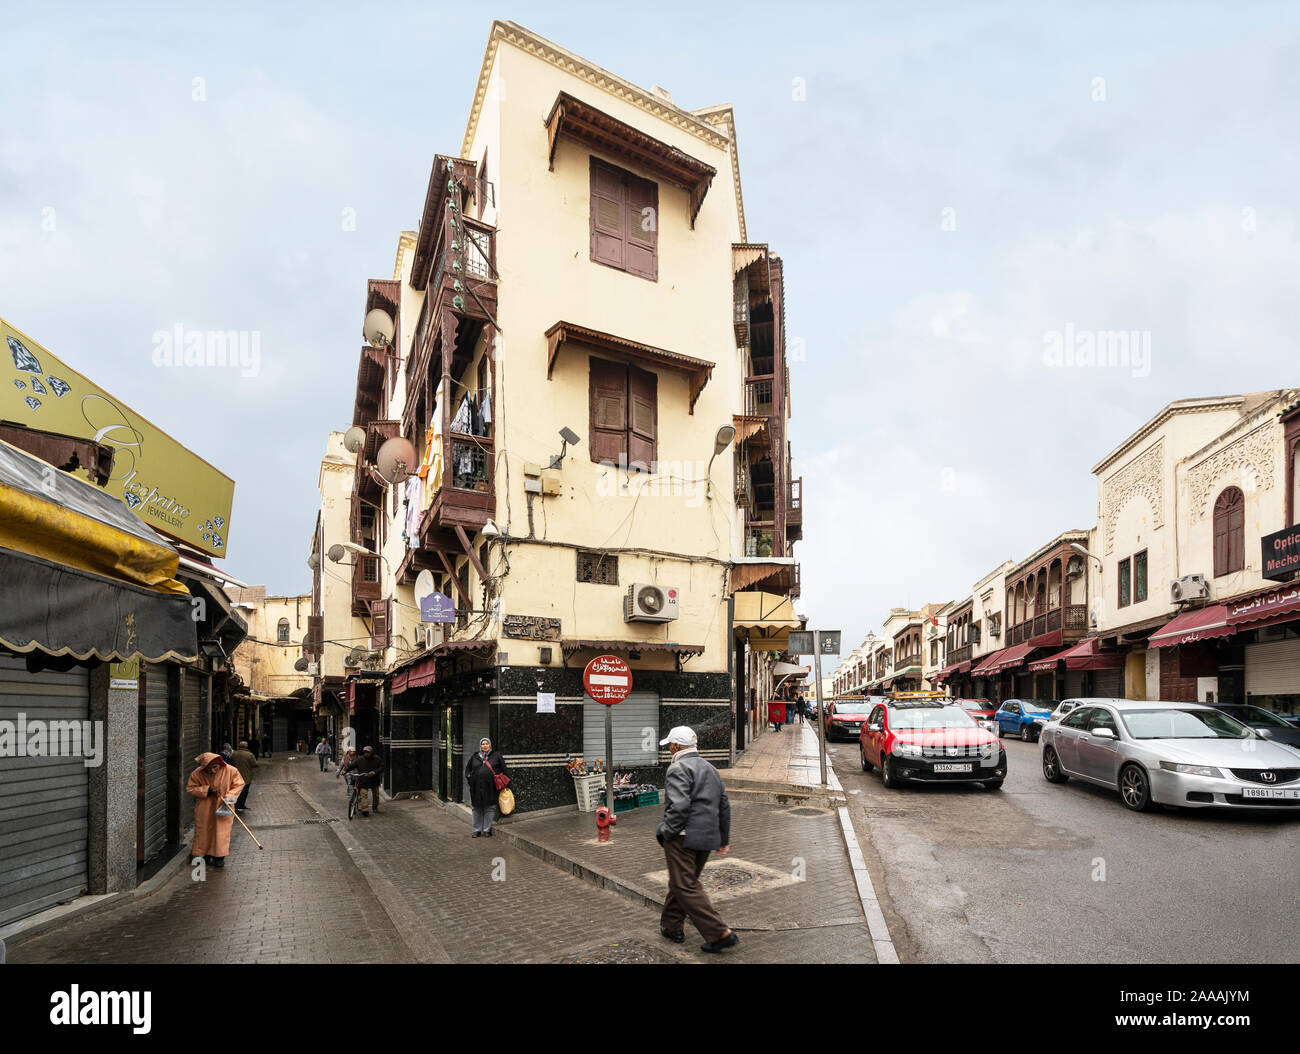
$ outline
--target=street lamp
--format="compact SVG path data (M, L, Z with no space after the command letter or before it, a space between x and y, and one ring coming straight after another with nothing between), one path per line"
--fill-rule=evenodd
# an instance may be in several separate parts
M716 457L729 447L735 438L736 430L733 425L723 425L718 430L715 437L715 450L710 460L707 473L706 498L711 499L711 467Z

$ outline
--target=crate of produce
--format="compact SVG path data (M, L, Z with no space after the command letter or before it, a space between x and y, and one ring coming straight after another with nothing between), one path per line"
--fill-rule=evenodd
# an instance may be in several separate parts
M639 792L636 797L636 804L639 806L657 806L660 802L660 793L658 789Z
M574 782L577 799L578 809L583 812L593 812L601 803L604 794L605 774L594 774L585 776L574 777Z

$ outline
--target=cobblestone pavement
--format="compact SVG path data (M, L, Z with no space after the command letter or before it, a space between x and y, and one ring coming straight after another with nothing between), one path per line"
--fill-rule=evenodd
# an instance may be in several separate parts
M705 956L694 940L675 946L659 937L657 910L574 877L509 843L501 824L494 839L471 839L469 825L432 802L417 800L385 802L380 814L347 821L345 786L330 773L319 773L315 759L279 757L261 766L243 817L266 848L261 852L237 826L226 869L208 869L202 882L183 869L154 894L9 943L10 962L145 963L194 962L587 962L870 961L870 944L860 920L851 922L852 882L845 883L843 903L828 895L817 905L789 879L790 856L803 855L815 877L830 853L832 813L802 819L810 836L796 855L777 824L766 831L755 806L737 803L735 870L723 879L737 886L754 881L757 890L725 891L719 906L742 934L742 946L725 956ZM664 869L651 829L660 810L648 808L645 816L620 821L616 845L641 872Z
M801 723L796 719L795 723L784 726L779 732L768 729L746 745L745 750L737 754L734 763L721 774L729 787L741 787L751 784L791 787L822 791L820 771L820 747L816 724L810 718ZM827 770L827 786L832 793L843 789L828 761Z

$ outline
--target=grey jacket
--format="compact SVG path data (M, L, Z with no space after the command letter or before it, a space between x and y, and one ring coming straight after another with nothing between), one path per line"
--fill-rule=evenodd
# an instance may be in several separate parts
M690 753L675 760L668 768L666 780L666 806L664 816L656 833L664 841L684 834L682 845L690 850L715 850L730 843L730 806L723 782L716 768L696 753Z

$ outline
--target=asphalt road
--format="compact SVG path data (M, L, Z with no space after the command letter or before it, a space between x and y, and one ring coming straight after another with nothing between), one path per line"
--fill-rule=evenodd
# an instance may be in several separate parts
M895 792L882 788L878 771L861 772L857 742L831 742L829 755L842 784L900 956L906 962L1250 962L1293 962L1300 944L1300 912L1296 911L1300 852L1300 815L1187 810L1132 813L1123 807L1117 794L1074 780L1060 786L1047 783L1040 772L1039 745L1007 740L1009 774L1001 791L961 786L908 786Z

